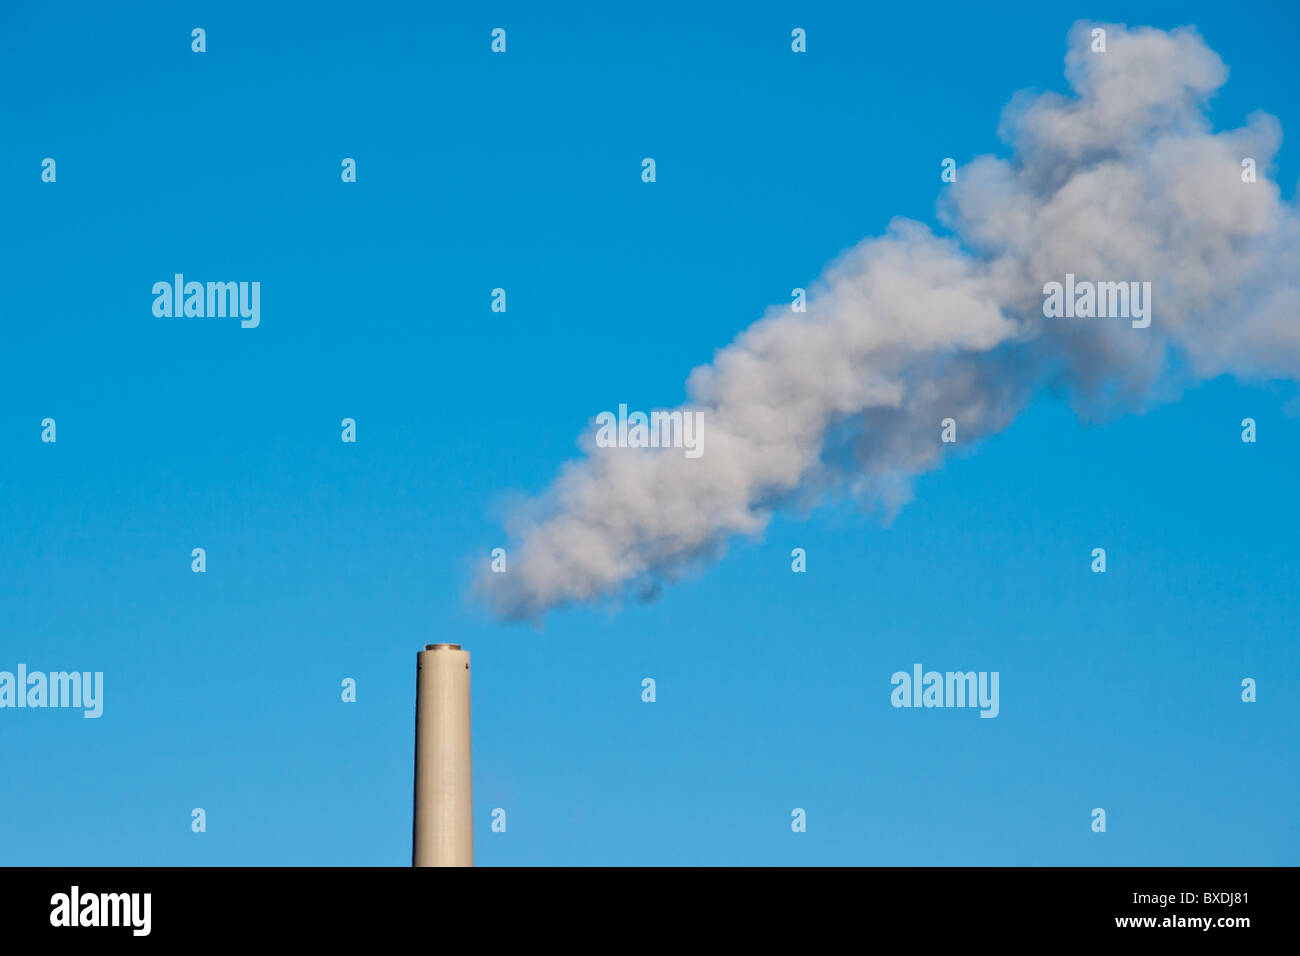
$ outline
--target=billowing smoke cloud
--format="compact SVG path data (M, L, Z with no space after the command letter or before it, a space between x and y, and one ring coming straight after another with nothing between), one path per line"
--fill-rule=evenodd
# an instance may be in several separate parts
M1207 99L1227 78L1226 67L1193 30L1107 28L1105 53L1092 52L1091 23L1071 31L1065 70L1073 95L1019 95L1005 109L1000 134L1012 148L1012 160L983 157L959 168L958 182L944 187L939 216L957 238L944 238L915 221L895 220L884 236L865 240L831 265L810 292L805 314L777 305L689 376L687 409L704 412L704 454L691 460L678 449L599 448L588 432L584 459L568 463L547 492L514 515L508 574L484 573L475 586L504 618L535 618L555 606L653 590L699 560L717 555L731 536L761 532L776 507L837 492L855 495L889 515L908 501L912 477L941 463L940 421L953 418L963 445L1006 426L1036 391L1050 388L1091 418L1133 411L1194 381L1228 373L1243 379L1300 378L1300 232L1296 211L1266 174L1281 138L1275 118L1253 113L1245 128L1213 134L1205 113ZM1044 285L1071 273L1080 281L1150 281L1153 301L1151 326L1137 329L1126 319L1043 318ZM1258 182L1242 182L1245 157L1256 160Z

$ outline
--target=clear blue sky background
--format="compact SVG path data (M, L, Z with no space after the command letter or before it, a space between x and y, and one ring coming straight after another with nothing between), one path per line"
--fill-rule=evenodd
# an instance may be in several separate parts
M510 495L543 489L598 410L680 402L686 373L840 252L900 214L933 222L940 158L1006 152L995 136L1000 109L1019 88L1062 89L1066 30L1077 17L1166 27L1193 22L1233 71L1213 116L1225 128L1261 107L1300 131L1294 4L897 5L774 3L548 7L164 2L9 4L0 21L0 281L0 668L103 670L106 712L0 710L0 864L408 864L415 652L427 641L461 641L473 652L477 861L507 864L1297 864L1299 421L1281 412L1294 387L1213 381L1147 414L1089 427L1045 395L1008 430L918 482L916 498L889 529L843 505L778 518L761 541L736 540L725 560L644 605L558 612L537 628L499 625L464 596L475 563L504 540L499 521ZM928 667L1001 671L1001 715L891 709L889 675L920 661ZM262 324L153 318L150 286L173 276L262 281ZM1279 156L1283 195L1294 195L1300 152L1291 140ZM809 54L788 52L792 27L808 29ZM1089 573L1089 551L1108 548L1108 574ZM509 30L506 56L488 52L494 26ZM342 157L358 159L359 183L340 183ZM1258 419L1258 444L1238 440L1242 417ZM208 53L190 53L191 27L207 28ZM640 182L641 157L657 158L658 183ZM57 418L58 444L39 442L43 417ZM808 549L808 574L789 571L794 546ZM508 289L508 313L488 310L494 286ZM1258 679L1259 703L1240 702L1244 676ZM57 184L39 182L43 157L58 160ZM358 444L340 442L342 418L357 419ZM808 833L791 833L791 808L807 809ZM193 547L207 548L208 573L190 572ZM358 703L340 702L342 678L358 680ZM507 833L489 832L492 808L507 809ZM658 702L641 703L644 676L658 680ZM207 810L208 832L190 832L193 807ZM1109 812L1104 836L1089 827L1096 806Z

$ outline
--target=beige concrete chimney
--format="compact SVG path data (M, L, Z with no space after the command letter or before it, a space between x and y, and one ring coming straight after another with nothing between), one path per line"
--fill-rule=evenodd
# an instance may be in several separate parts
M417 654L417 678L413 842L413 866L473 866L473 844L469 653L456 644L431 644Z

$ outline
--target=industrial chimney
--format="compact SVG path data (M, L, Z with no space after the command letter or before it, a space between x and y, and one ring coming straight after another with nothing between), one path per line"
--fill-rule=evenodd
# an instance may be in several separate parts
M413 837L413 866L473 866L473 847L469 653L456 644L430 644L417 655L417 677Z

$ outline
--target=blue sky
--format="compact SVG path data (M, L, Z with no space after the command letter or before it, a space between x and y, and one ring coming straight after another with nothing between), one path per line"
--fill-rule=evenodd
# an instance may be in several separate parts
M57 710L0 710L0 864L408 864L415 652L427 641L460 641L474 654L476 855L479 864L1296 864L1297 734L1300 419L1282 414L1294 386L1213 381L1143 415L1087 426L1053 396L1041 396L1010 428L917 481L915 498L888 527L844 504L779 516L760 540L733 540L726 558L644 603L557 612L540 628L500 624L465 595L513 497L545 488L597 411L677 404L688 372L845 249L901 214L933 223L940 158L999 153L998 114L1017 89L1062 89L1066 30L1079 17L1167 28L1192 22L1233 71L1212 112L1220 129L1261 108L1300 129L1296 8L1286 4L1004 4L998 9L756 3L717 12L694 5L433 10L427 4L15 6L0 31L0 196L6 229L0 356L0 669L104 671L104 717ZM1001 714L891 709L888 677L913 665L1001 672ZM153 317L151 285L174 275L262 282L261 324ZM1293 197L1300 152L1284 141L1276 180ZM508 54L489 53L489 30L507 28ZM808 54L789 53L792 27L808 29ZM1108 573L1089 573L1091 548L1107 548ZM808 574L790 573L791 548L808 550ZM1256 418L1260 441L1242 444L1239 421ZM1242 677L1258 680L1258 703L1240 702ZM357 159L358 182L340 183L341 158ZM207 29L208 53L190 52L192 27ZM207 573L190 572L191 548L207 549ZM1107 833L1090 832L1091 808L1107 809ZM808 832L791 833L791 808L807 809ZM640 182L643 156L657 159L658 182ZM40 442L42 418L57 419L57 444ZM357 444L339 441L342 418L357 420ZM492 808L506 808L507 832L489 832ZM496 286L508 289L507 313L488 309ZM342 678L357 679L358 702L340 701ZM57 159L57 183L39 181L45 156ZM192 808L206 809L207 833L190 832ZM657 679L658 701L641 702L642 678Z

